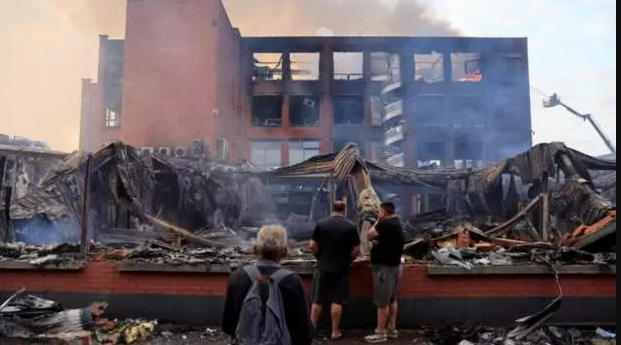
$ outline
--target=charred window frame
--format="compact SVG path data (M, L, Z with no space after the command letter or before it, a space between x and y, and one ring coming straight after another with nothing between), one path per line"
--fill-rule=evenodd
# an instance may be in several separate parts
M415 81L431 84L445 81L444 70L444 58L442 53L433 51L427 54L415 54L414 59Z
M458 52L450 54L451 60L451 66L452 82L467 82L474 83L483 81L482 61L481 54L474 52Z
M421 127L441 127L448 126L445 109L445 96L439 95L428 95L426 96L421 96L417 98L414 105L416 120Z
M334 125L359 126L364 124L365 113L364 96L335 96L333 101L334 105Z
M108 128L116 128L120 127L121 123L120 113L118 113L111 109L106 107L105 112L105 127Z
M451 121L454 128L481 128L485 127L485 118L486 112L481 98L477 96L457 96L452 99L450 103L449 112L451 115Z
M320 154L320 140L296 140L289 142L289 165L297 164Z
M290 125L293 127L315 127L319 126L320 112L320 96L289 96L289 107Z
M455 161L454 166L457 168L472 168L478 166L483 159L484 149L484 142L475 140L470 140L466 138L457 138L455 142Z
M268 96L254 96L252 100L252 120L253 126L260 127L282 127L282 110L283 96L271 95Z
M446 156L446 143L441 141L437 141L433 142L429 141L425 141L417 143L417 156L419 161L418 163L419 167L427 167L431 168L441 166Z
M281 159L282 145L281 141L271 140L252 140L251 143L251 161L254 165L262 167L277 167L281 166Z
M363 70L363 52L333 52L334 80L346 81L350 81L363 79L364 75Z
M524 74L523 61L523 56L517 52L513 54L506 54L501 57L499 63L499 67L500 71L499 76L500 81L507 82L514 82L521 78Z
M283 61L283 53L253 53L253 81L279 81L283 79L282 65Z
M290 53L290 63L291 79L294 81L315 81L319 80L319 68L320 52L314 53Z

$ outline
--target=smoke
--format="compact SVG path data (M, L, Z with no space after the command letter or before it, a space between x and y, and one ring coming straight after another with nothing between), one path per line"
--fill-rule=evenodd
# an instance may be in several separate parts
M438 19L432 7L419 0L399 0L395 1L377 0L289 0L285 1L259 0L224 0L224 4L233 25L239 28L243 36L315 36L323 26L321 33L331 32L339 36L389 35L398 36L455 36L461 33L448 22Z
M126 0L1 0L0 5L0 64L0 133L23 136L47 142L53 149L69 151L77 148L78 142L81 78L95 78L98 61L98 34L108 34L112 38L124 37ZM310 36L332 32L336 35L390 35L453 36L461 34L451 24L436 17L432 7L417 0L294 0L281 1L266 0L223 0L233 25L239 28L243 36Z

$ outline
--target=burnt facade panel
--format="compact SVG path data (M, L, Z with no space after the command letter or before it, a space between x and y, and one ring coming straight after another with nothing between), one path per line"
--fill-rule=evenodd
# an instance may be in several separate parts
M532 145L528 72L527 43L525 38L413 37L244 37L232 26L220 1L190 1L153 2L128 0L126 41L109 41L100 52L100 74L96 86L84 85L82 129L98 133L91 136L95 142L114 137L137 146L186 146L197 139L204 140L209 153L216 147L228 147L226 160L262 160L260 164L289 164L318 150L323 153L337 149L347 141L357 142L367 157L397 165L415 166L438 160L445 165L457 165L469 160L492 161L510 156ZM269 147L268 153L259 153L259 147Z

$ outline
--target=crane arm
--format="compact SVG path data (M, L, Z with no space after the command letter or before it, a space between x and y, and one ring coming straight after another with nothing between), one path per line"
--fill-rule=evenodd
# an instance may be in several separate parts
M605 144L610 151L612 153L616 155L616 149L614 145L594 119L591 114L582 114L577 111L569 106L561 102L557 94L555 93L548 99L543 101L543 106L547 108L552 107L559 105L563 107L568 111L574 115L580 118L584 121L587 121L591 124Z

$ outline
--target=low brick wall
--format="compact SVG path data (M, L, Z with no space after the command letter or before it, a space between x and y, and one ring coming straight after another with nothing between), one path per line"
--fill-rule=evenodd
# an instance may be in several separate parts
M93 298L102 298L111 302L111 310L122 316L147 317L153 312L160 318L186 322L195 319L182 320L186 314L201 315L207 309L214 315L202 317L201 322L217 323L226 285L228 274L207 272L203 269L169 268L162 272L154 272L151 266L147 271L121 270L116 262L93 262L84 264L82 268L67 270L41 269L0 269L0 298L24 286L28 291L59 299L67 306L77 303L85 303ZM400 288L402 319L405 323L432 323L456 321L494 321L494 313L501 314L504 307L513 309L504 313L506 318L519 317L536 311L545 305L549 299L557 296L558 292L554 277L539 266L533 268L523 267L514 274L508 274L507 269L469 272L450 269L443 274L441 269L432 270L427 266L407 265ZM574 323L603 323L616 316L616 271L601 273L594 269L569 270L560 277L563 290L564 306L568 304L567 317L576 312L580 315ZM371 321L373 313L370 298L372 291L370 268L365 265L352 268L350 288L351 303L350 314L365 313ZM303 278L310 292L310 275L302 274ZM183 303L185 311L171 310ZM160 303L163 310L156 310L152 303ZM592 309L589 315L583 308ZM558 321L573 323L571 319ZM198 308L194 312L187 309ZM172 306L164 307L169 302Z

